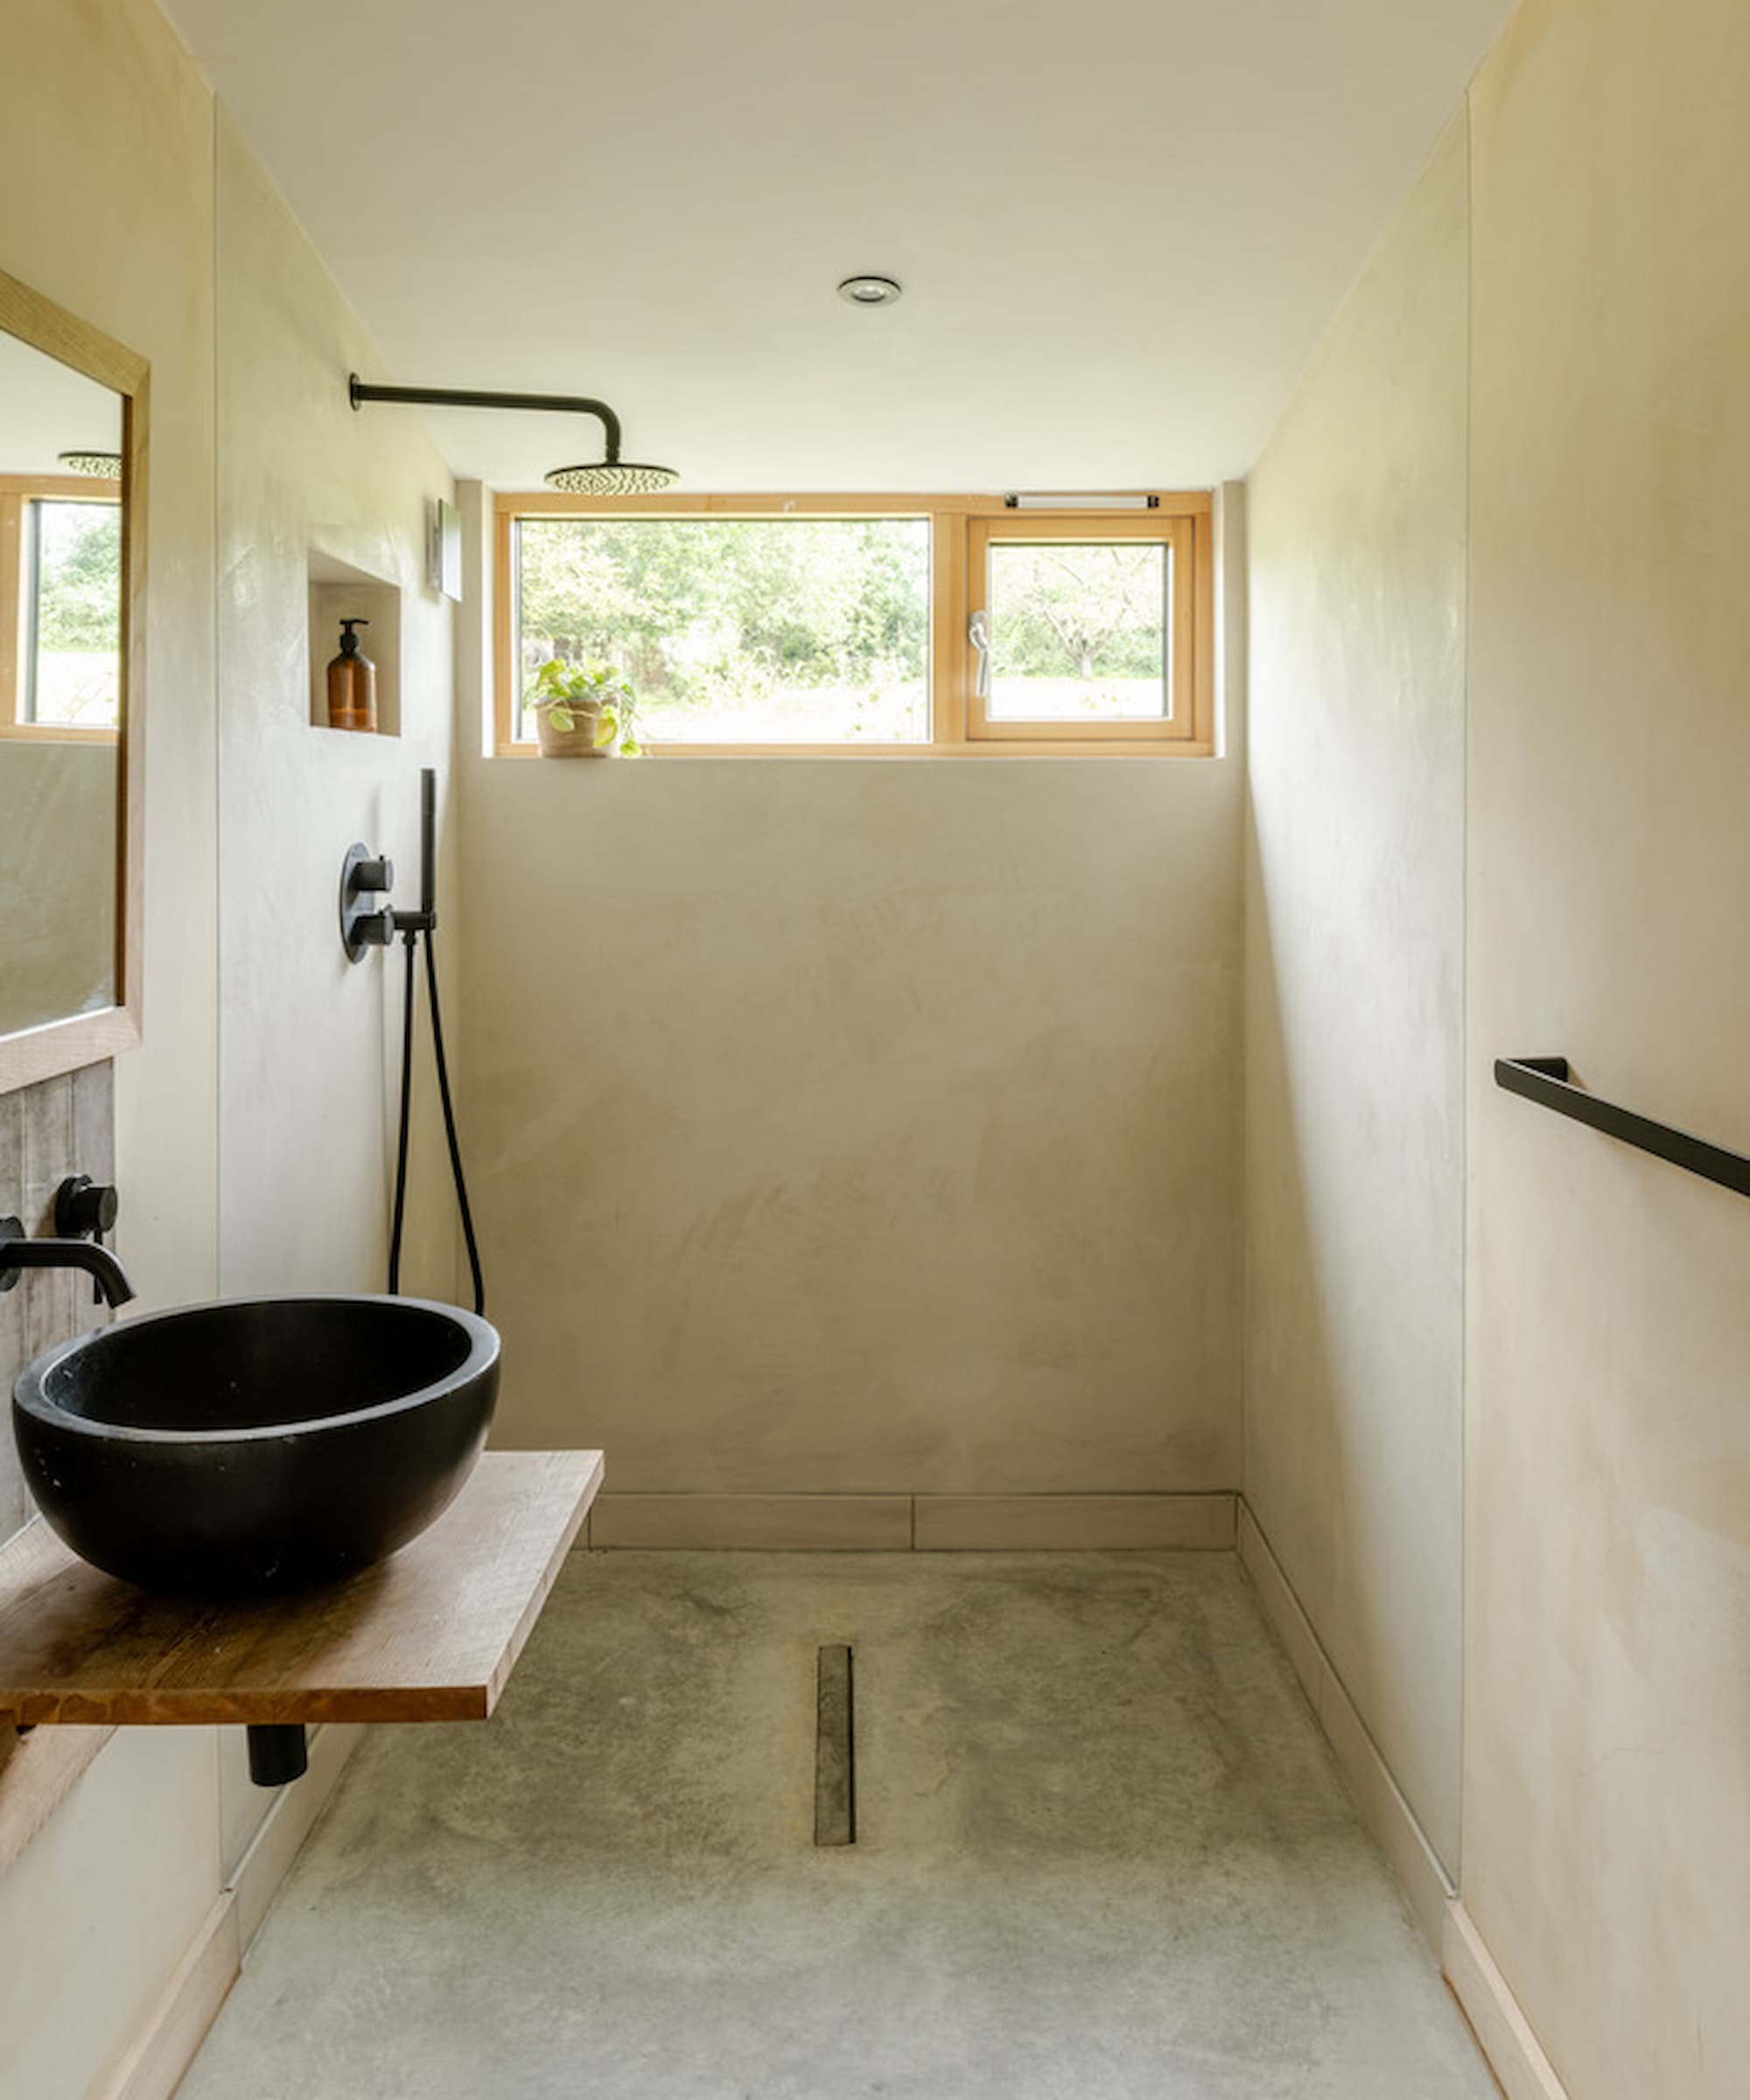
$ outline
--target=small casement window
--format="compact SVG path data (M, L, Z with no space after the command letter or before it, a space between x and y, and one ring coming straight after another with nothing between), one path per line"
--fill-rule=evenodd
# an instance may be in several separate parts
M122 512L119 484L84 478L0 476L0 736L56 741L115 742L119 719L122 612Z
M639 742L654 755L1208 754L1213 749L1211 502L1206 493L1134 498L1125 510L1014 508L999 497L647 497L595 502L556 494L496 498L496 748L502 756L534 752L536 681L548 661L610 666L637 693Z

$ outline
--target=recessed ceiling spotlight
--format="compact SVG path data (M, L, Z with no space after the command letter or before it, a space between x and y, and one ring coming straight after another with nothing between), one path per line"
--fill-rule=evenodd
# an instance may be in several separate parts
M869 307L890 305L900 298L902 289L897 280L880 275L859 275L846 278L837 285L838 295L848 303L857 306Z

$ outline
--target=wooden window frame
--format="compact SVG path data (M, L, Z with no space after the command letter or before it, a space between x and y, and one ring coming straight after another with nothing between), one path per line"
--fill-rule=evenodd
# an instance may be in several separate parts
M24 710L27 676L24 514L28 504L36 500L71 500L122 504L122 481L87 476L16 475L0 474L0 738L43 742L115 745L121 739L118 729L27 719Z
M1214 754L1213 506L1208 492L1152 492L1154 508L1138 511L1012 510L1001 496L918 494L644 496L600 501L543 491L494 496L494 748L499 757L536 757L536 743L514 738L516 626L514 530L521 518L752 518L791 516L928 518L931 527L931 735L928 741L900 743L710 743L654 741L644 746L649 757L827 757L841 759L1052 756L1209 756ZM969 615L982 601L983 561L991 539L1040 542L1069 538L1160 539L1173 550L1173 718L1162 723L989 723L976 694L976 654L968 639Z

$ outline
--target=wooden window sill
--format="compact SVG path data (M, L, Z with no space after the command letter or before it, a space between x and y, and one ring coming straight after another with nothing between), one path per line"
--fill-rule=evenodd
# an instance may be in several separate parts
M1059 739L1052 741L1006 740L953 745L734 744L675 744L646 746L640 760L708 759L801 758L850 760L1124 757L1208 758L1216 754L1211 742L1121 739ZM542 756L534 743L500 743L495 748L496 757L522 760ZM587 766L591 760L554 760Z

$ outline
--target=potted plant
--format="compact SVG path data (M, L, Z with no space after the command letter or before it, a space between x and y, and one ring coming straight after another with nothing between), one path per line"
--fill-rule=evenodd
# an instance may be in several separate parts
M615 752L628 758L640 755L633 729L638 702L627 679L616 668L592 660L573 664L555 656L542 664L533 683L528 705L535 715L540 753L546 757L608 757Z

